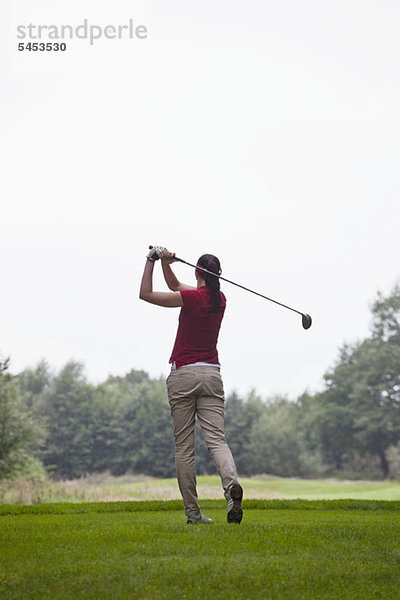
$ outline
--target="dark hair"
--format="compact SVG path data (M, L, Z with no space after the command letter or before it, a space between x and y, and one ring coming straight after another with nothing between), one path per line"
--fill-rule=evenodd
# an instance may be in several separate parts
M220 288L220 282L219 278L200 270L196 270L198 275L205 279L206 286L210 288L211 294L211 304L209 312L216 312L219 308L221 303ZM211 254L204 254L197 260L197 266L201 267L220 276L221 272L220 260L215 256Z

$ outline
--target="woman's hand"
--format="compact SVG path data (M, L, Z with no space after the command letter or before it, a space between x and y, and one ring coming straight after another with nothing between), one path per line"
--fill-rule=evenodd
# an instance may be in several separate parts
M177 260L175 257L175 253L170 252L166 249L164 249L165 251L160 257L163 263L168 264L172 264L173 262L177 262Z
M159 246L150 247L150 251L147 256L148 259L153 262L156 260L160 259L166 264L170 264L176 261L175 257L175 253L169 252L167 248Z

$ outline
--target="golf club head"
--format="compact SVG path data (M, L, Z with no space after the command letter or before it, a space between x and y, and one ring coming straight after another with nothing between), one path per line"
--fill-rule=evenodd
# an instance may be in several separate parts
M312 324L312 319L310 315L306 314L302 314L302 325L305 330L306 328L306 330L310 328Z

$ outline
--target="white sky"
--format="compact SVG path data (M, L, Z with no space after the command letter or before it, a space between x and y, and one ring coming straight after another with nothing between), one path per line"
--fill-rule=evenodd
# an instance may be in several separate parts
M379 289L387 294L400 276L399 252L400 6L396 1L334 0L249 0L245 2L205 0L88 1L10 0L1 3L1 153L2 177L0 224L1 289L0 296L0 351L11 356L13 373L44 358L56 369L72 358L84 362L89 381L100 382L110 374L123 375L132 368L146 370L152 376L166 375L179 311L154 307L138 300L138 290L148 244L163 244L192 263L205 251L219 255L225 276L312 315L313 327L305 332L297 315L224 283L222 288L228 297L228 307L221 331L219 347L226 390L246 393L254 387L263 397L284 393L293 398L304 391L321 389L323 373L335 362L340 345L369 335L370 305ZM84 40L68 40L66 53L17 52L17 25L40 24L124 24L130 20L148 26L147 40L100 40L92 46ZM188 266L176 265L177 276L190 284L195 276ZM165 289L157 272L155 289Z

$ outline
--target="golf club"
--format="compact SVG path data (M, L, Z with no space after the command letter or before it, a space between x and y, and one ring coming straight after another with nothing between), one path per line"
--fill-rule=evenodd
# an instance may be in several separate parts
M263 298L267 300L294 312L301 315L302 319L302 325L305 330L309 329L312 324L312 319L310 315L306 313L303 313L297 310L278 301L268 297L251 289L227 279L208 270L188 262L186 260L179 258L175 255L175 260L185 264L192 267L196 269L217 277L222 280L238 287ZM154 248L150 244L149 249Z

